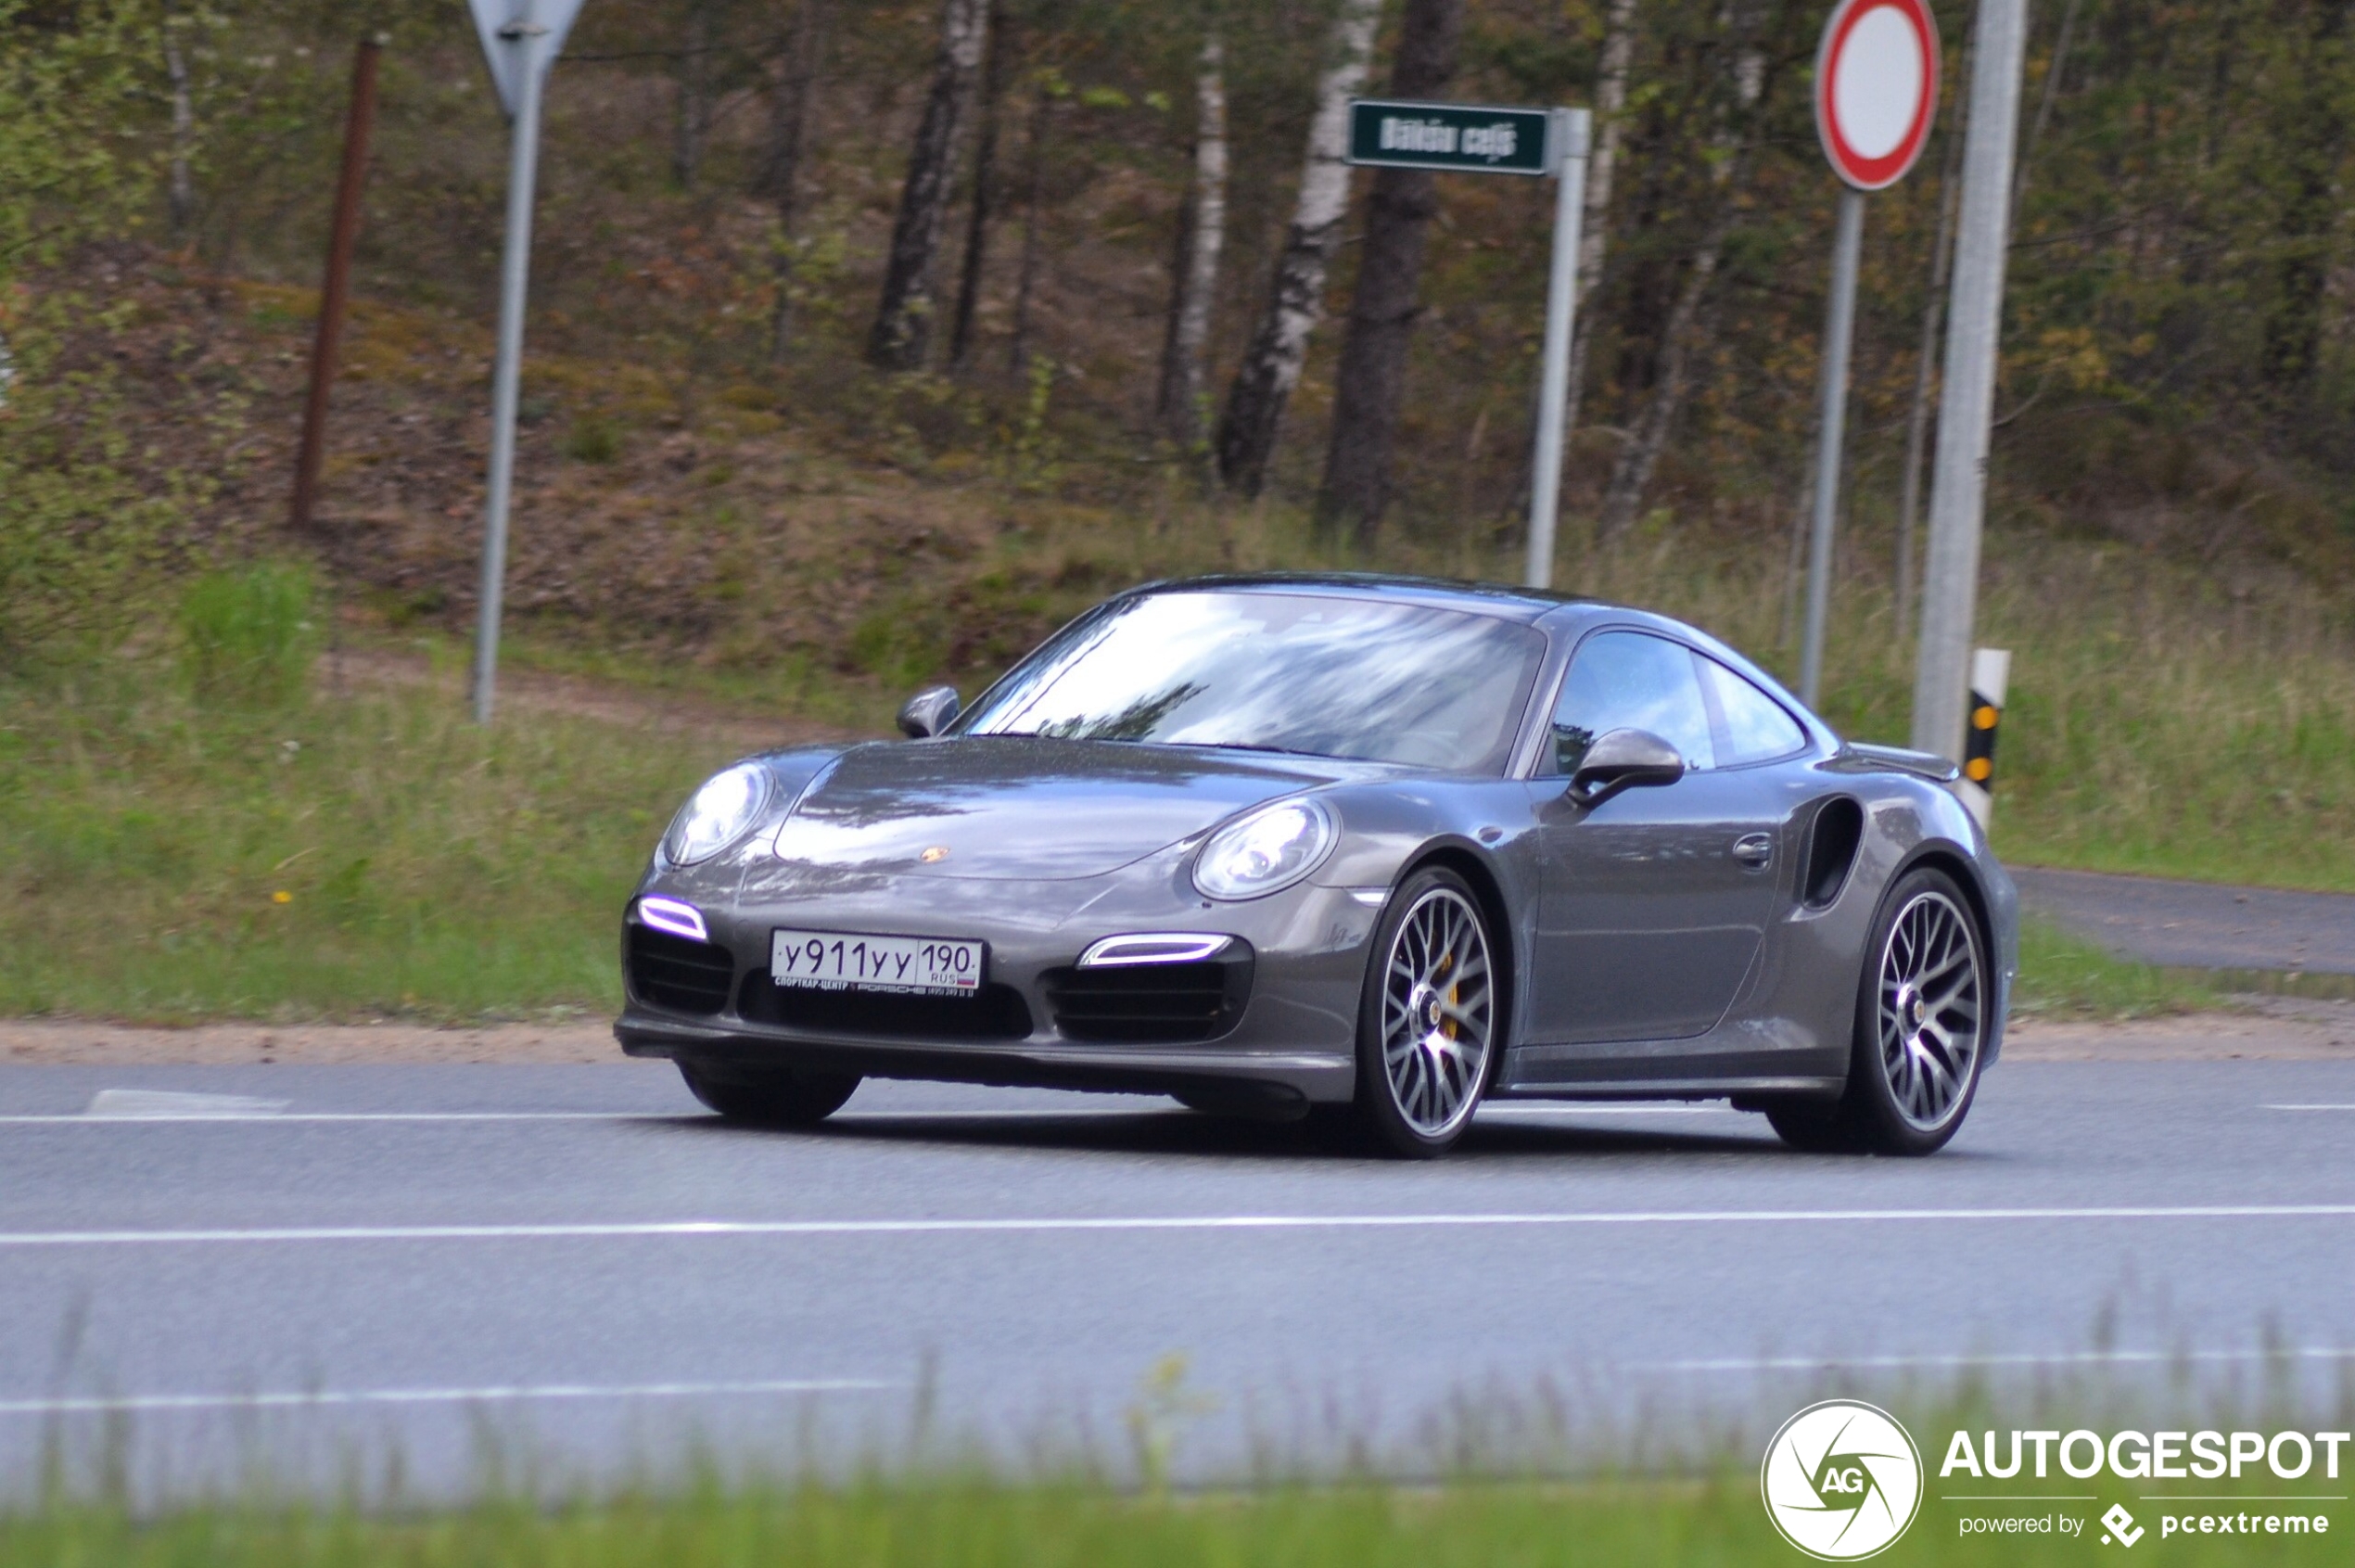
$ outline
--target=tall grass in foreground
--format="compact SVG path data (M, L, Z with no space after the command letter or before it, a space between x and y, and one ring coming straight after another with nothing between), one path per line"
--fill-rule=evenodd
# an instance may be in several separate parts
M1752 1473L1732 1468L1706 1481L1576 1484L1458 1483L1422 1489L1368 1484L1139 1498L1094 1487L942 1483L875 1484L842 1489L712 1486L682 1497L643 1496L555 1507L500 1501L447 1512L375 1515L340 1508L197 1507L143 1519L121 1508L61 1504L0 1520L0 1561L20 1568L1085 1568L1215 1565L1218 1568L1540 1568L1553 1564L1779 1565L1805 1561L1771 1528ZM1963 1537L1960 1509L1936 1500L1935 1479L1912 1528L1878 1560L1892 1563L2081 1563L2099 1550L2098 1507L2081 1506L2086 1535ZM2319 1537L2174 1536L2162 1549L2170 1563L2344 1563L2349 1548L2336 1533Z

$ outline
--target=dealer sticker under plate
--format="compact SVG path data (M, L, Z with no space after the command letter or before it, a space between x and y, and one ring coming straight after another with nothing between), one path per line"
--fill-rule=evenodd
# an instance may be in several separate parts
M835 990L847 989L942 995L977 995L983 977L986 947L978 941L780 929L772 931L771 976L777 986Z

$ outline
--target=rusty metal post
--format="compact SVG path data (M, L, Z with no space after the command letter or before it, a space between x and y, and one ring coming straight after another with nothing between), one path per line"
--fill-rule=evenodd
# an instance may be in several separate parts
M349 290L349 279L360 217L359 204L375 108L379 45L376 39L364 39L356 49L341 168L313 350L290 519L297 532L311 527L323 458L325 426Z

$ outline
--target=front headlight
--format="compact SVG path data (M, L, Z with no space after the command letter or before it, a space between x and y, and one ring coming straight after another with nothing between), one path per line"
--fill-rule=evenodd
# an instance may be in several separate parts
M708 857L737 836L750 822L764 804L768 787L766 771L755 763L740 763L712 777L703 784L675 820L663 843L664 857L674 865L688 865Z
M1336 835L1330 814L1322 803L1310 799L1292 799L1258 810L1215 833L1199 854L1193 872L1194 886L1203 894L1215 899L1238 900L1261 897L1292 885L1314 870L1329 851Z

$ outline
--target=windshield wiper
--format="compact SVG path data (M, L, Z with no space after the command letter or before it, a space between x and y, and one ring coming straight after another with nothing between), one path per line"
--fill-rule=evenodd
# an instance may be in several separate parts
M1300 748L1244 742L1185 742L1174 743L1194 748L1254 751L1283 755L1306 757L1328 760L1340 760L1334 754Z

